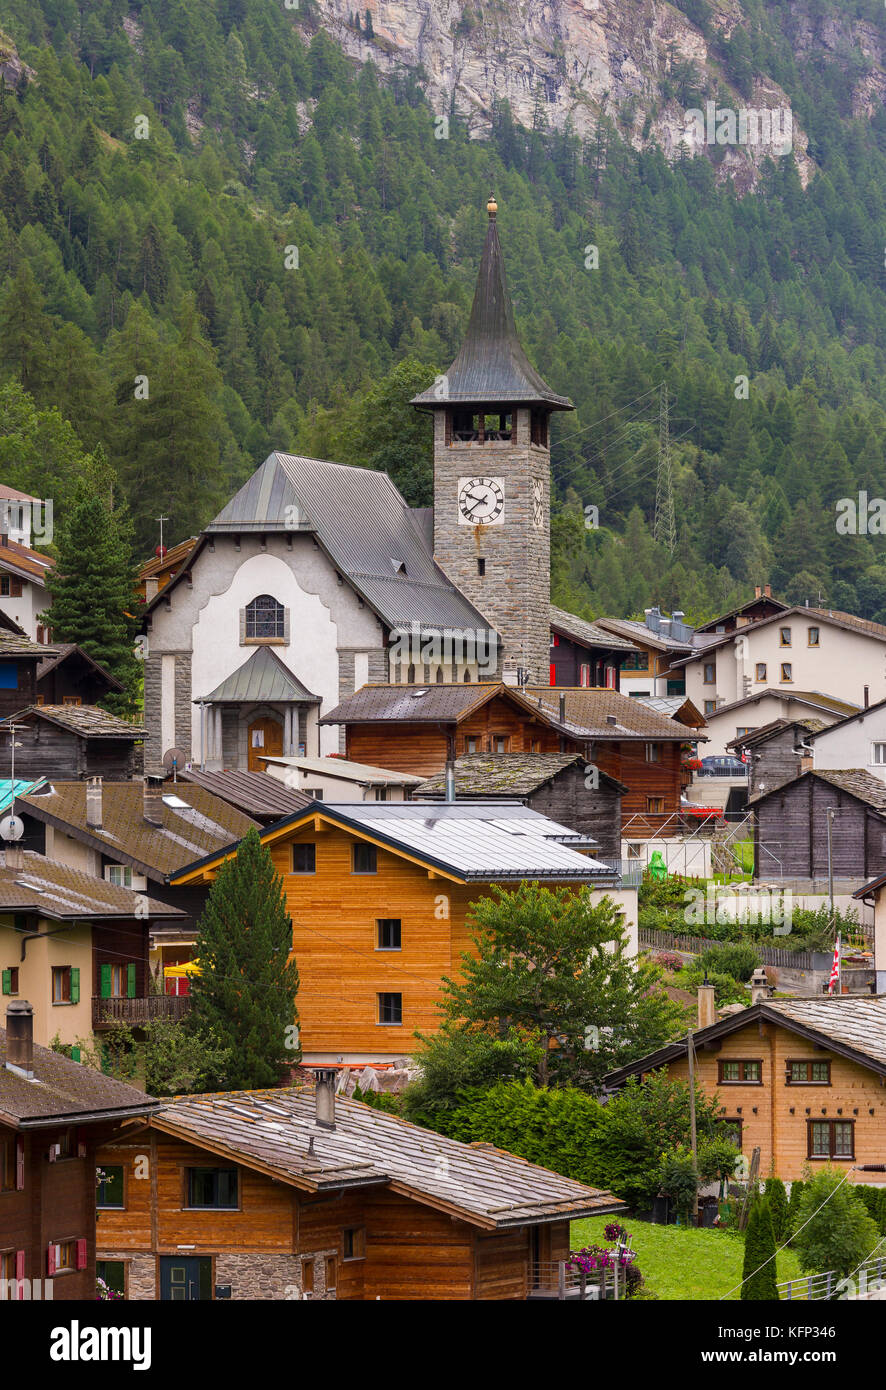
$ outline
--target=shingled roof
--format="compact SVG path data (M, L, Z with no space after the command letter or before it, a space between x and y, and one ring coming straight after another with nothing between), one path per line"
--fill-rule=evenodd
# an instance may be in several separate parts
M458 354L444 375L446 391L442 402L437 387L431 387L413 398L412 404L421 407L439 408L441 403L487 403L543 405L552 410L573 410L570 399L554 393L529 361L519 341L506 280L505 267L496 223L496 204L491 199L488 205L489 219L468 327Z
M584 765L585 760L581 754L504 753L500 754L485 753L462 756L454 762L456 796L493 800L501 796L516 797L528 796L552 780L567 768L576 764ZM436 797L445 795L446 773L442 772L428 778L414 789L414 797ZM624 793L629 789L613 778L598 769L598 777L602 783L613 790Z
M62 664L72 659L79 659L107 683L108 689L120 692L124 690L124 685L104 667L93 659L82 647L74 643L57 643L53 648L41 647L44 657L39 663L37 669L37 681L41 681L52 673Z
M86 825L86 782L52 782L43 791L19 798L19 809L97 849L116 862L127 864L158 881L191 862L244 836L257 823L201 785L165 784L161 803L163 826L155 826L144 818L144 791L142 782L103 782L102 787L102 828Z
M0 1027L0 1119L18 1129L35 1129L57 1123L59 1119L81 1122L92 1120L104 1121L144 1115L155 1109L158 1103L137 1089L114 1079L93 1068L73 1061L61 1054L36 1044L33 1048L33 1080L6 1069L7 1051L6 1030Z
M313 1087L181 1096L152 1115L149 1126L313 1194L363 1186L382 1186L487 1230L505 1230L522 1225L622 1211L625 1205L612 1195L540 1167L489 1144L464 1144L352 1099L336 1096L334 1130L317 1126Z
M886 814L886 783L865 769L832 770L828 769L810 769L796 777L789 778L784 782L768 790L750 798L748 804L754 804L796 785L811 777L824 781L851 795L881 813Z
M145 735L144 727L126 721L97 706L85 705L47 705L31 706L3 722L45 720L69 732L88 738L143 740Z
M22 868L0 864L0 913L31 912L42 918L61 921L95 918L128 919L182 919L186 914L166 904L33 852L24 851ZM20 798L19 806L24 807L25 798Z
M635 643L601 627L596 623L582 619L552 605L550 605L550 623L553 630L570 638L582 645L595 646L614 651L623 651L626 655L639 650Z
M643 703L612 689L604 688L529 686L524 691L526 699L538 706L551 717L558 720L561 696L565 701L565 726L576 738L602 740L645 739L659 741L670 740L684 742L688 740L687 728L666 715L660 714ZM693 732L692 741L705 741L704 736Z

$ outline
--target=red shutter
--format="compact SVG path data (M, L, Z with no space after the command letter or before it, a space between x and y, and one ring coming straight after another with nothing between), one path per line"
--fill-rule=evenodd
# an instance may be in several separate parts
M52 1163L56 1161L56 1152L57 1144L51 1144L48 1153L48 1161Z
M23 1135L16 1138L16 1190L23 1190L25 1185L24 1168L24 1153L25 1143Z
M550 686L553 687L556 685L556 667L552 662L550 665Z
M87 1268L87 1241L84 1237L76 1240L76 1268L78 1271Z
M47 1252L47 1273L49 1277L54 1276L56 1268L56 1247L55 1243L50 1243Z
M23 1300L24 1296L24 1288L23 1283L25 1276L25 1250L17 1250L15 1256L15 1277L18 1282L17 1296L18 1300Z
M77 1133L77 1152L79 1158L85 1158L87 1153L87 1144L84 1130L78 1128Z

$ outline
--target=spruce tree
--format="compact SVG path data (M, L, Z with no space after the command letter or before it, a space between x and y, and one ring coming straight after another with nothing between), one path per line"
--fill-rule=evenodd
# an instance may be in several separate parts
M192 1025L198 1033L213 1037L230 1054L224 1075L214 1079L218 1090L265 1088L277 1085L284 1067L301 1059L296 1030L298 1016L295 1001L299 980L295 959L291 959L292 930L281 879L256 829L251 829L240 844L236 856L221 866L200 920L196 953L202 972L192 980L193 1011Z
M789 1231L792 1236L797 1227L797 1217L805 1184L802 1180L794 1180L791 1185L789 1204Z
M769 1177L765 1183L765 1195L769 1204L774 1236L777 1245L781 1246L787 1239L790 1233L790 1221L788 1197L783 1181L776 1177Z
M777 1301L778 1295L776 1279L775 1240L769 1202L766 1197L757 1197L752 1204L746 1232L741 1300Z

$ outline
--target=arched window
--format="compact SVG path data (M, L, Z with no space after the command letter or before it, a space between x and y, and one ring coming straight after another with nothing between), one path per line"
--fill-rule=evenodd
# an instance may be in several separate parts
M257 597L247 605L245 613L245 637L252 638L285 639L285 608L271 596L265 594Z

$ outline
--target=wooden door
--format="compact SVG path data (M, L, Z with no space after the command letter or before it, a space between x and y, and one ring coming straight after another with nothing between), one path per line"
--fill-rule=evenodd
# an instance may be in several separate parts
M248 767L250 771L265 771L266 764L260 760L262 756L283 756L283 727L277 720L265 717L257 719L248 726Z

